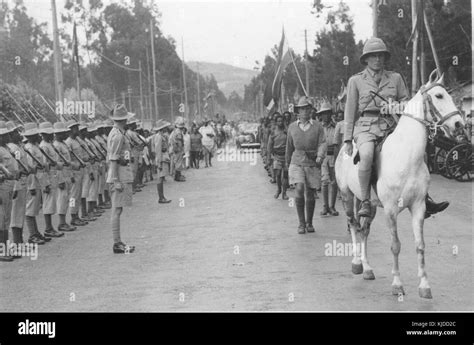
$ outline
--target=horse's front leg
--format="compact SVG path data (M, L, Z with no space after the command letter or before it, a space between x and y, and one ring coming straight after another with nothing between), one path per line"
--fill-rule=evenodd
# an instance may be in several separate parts
M352 250L353 256L351 269L353 274L362 274L363 268L360 256L359 247L357 244L357 233L359 230L360 225L359 224L355 217L354 206L354 194L347 190L343 192L341 189L342 202L347 218L347 225L350 231L352 242Z
M371 207L371 217L363 217L360 235L361 237L361 259L363 267L363 278L366 280L374 280L375 278L372 267L369 265L367 249L368 245L368 238L370 231L370 226L372 221L375 216L376 212L376 205L372 204Z
M431 289L429 285L427 274L425 270L425 245L423 231L424 219L425 211L426 207L424 199L417 203L411 208L412 220L412 225L415 239L415 243L418 261L418 277L421 278L419 288L418 287L420 297L430 299L432 298Z
M390 231L392 243L391 244L391 249L393 257L393 262L392 273L393 277L392 288L392 294L395 295L405 294L402 283L400 279L399 260L399 255L401 248L401 243L398 236L397 227L397 220L398 210L394 207L389 207L384 207L387 225Z

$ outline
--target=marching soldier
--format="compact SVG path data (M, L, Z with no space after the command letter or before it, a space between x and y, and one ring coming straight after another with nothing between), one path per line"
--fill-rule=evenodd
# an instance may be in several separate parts
M100 173L99 174L99 184L98 207L102 209L107 209L111 207L107 204L106 206L105 189L106 184L105 181L107 170L107 166L106 159L103 159L100 164L99 169ZM102 156L107 156L106 148L107 144L106 139L105 141L103 137L104 129L104 124L99 121L96 124L97 131L94 138L97 145L98 149L101 153Z
M88 221L95 221L99 215L93 212L88 211L87 199L89 196L90 190L94 187L96 171L96 164L97 158L88 146L85 140L87 136L87 125L83 123L79 125L79 136L76 138L83 152L85 157L87 157L85 172L83 180L81 196L81 202L82 218Z
M68 210L72 186L75 182L74 172L80 170L80 163L72 161L68 146L64 142L70 131L63 122L58 122L53 125L53 130L55 138L53 145L53 149L57 154L59 158L59 161L62 161L63 167L60 178L58 181L58 187L56 204L59 221L58 230L64 232L73 231L77 229L77 228L66 223L66 215Z
M126 135L125 128L129 115L124 105L117 105L111 112L111 118L114 122L114 126L111 131L108 137L107 146L108 158L110 165L107 177L107 182L110 186L112 205L112 214L111 221L114 244L113 249L113 253L130 253L135 250L135 246L128 246L121 241L120 232L120 217L124 207L128 207L132 205L133 191L132 192L133 174L130 160L131 158L131 148L129 139Z
M10 220L12 208L12 197L13 197L15 181L19 175L19 171L18 164L12 156L7 145L9 139L8 130L4 121L0 121L0 198L3 215L0 216L0 243L4 245L4 248L7 248L7 242L9 238L9 234ZM3 253L0 257L0 261L8 262L13 261L13 257Z
M83 226L88 224L87 220L79 218L79 208L81 205L82 188L84 176L86 171L86 163L89 159L86 155L78 141L77 138L79 134L79 124L75 120L71 120L66 123L66 127L70 129L69 137L65 141L71 154L71 159L74 164L73 167L73 178L71 188L69 204L71 215L71 225L76 226Z
M273 166L272 166L277 185L277 193L273 196L277 199L283 191L282 198L284 200L288 200L288 196L286 194L288 179L288 167L286 164L285 157L287 138L287 133L284 122L284 117L278 113L275 117L276 127L275 129L269 138L267 151L273 160Z
M19 132L20 127L13 122L10 121L6 123L7 130L9 134L9 142L7 146L12 156L18 163L20 171L19 177L15 182L12 199L12 205L10 225L12 230L13 240L15 244L23 243L23 228L25 219L27 188L27 182L30 177L28 176L35 174L33 167L29 164L26 152L25 152L21 146L21 136Z
M27 142L24 146L24 149L28 156L29 165L34 166L37 174L29 176L28 185L28 190L25 217L25 220L30 234L29 243L43 244L50 241L56 235L50 236L46 232L44 236L38 230L36 218L39 214L42 200L42 193L47 194L51 192L51 183L48 176L48 164L45 157L39 149L38 144L40 140L38 129L36 123L25 123L23 136L26 138Z
M330 103L324 102L321 106L320 110L316 113L321 117L321 124L324 130L327 150L321 167L322 179L321 179L323 199L323 209L320 214L324 216L328 214L335 216L339 215L335 208L336 198L338 189L336 183L334 166L335 162L335 145L334 141L335 131L335 124L332 117L332 109ZM328 193L330 188L330 194Z
M132 164L134 180L133 187L134 192L141 192L141 185L138 184L138 171L140 163L140 156L142 155L143 147L143 143L140 139L136 131L138 119L131 118L127 124L127 130L126 134L128 137L131 144L132 156L133 157ZM129 112L129 117L133 117L135 114Z
M113 127L113 121L109 119L108 119L104 121L103 130L101 135L104 140L104 147L107 151L107 139L110 132ZM105 208L111 208L111 201L109 188L109 184L105 183L104 190L104 196ZM106 166L105 171L106 169L106 174L103 176L106 178L109 166L109 162L107 158L106 160Z
M185 125L184 120L180 115L175 122L175 128L171 134L169 139L170 145L170 154L172 169L171 169L174 174L174 180L180 182L186 181L185 177L180 173L183 169L184 153L184 140L182 131Z
M299 101L295 108L299 113L299 119L291 124L288 129L288 136L286 150L286 161L289 168L289 183L296 185L295 192L296 192L295 201L299 222L298 233L302 234L315 231L312 223L315 205L315 190L320 186L320 182L318 168L321 166L326 150L324 131L321 125L311 119L310 116L312 105L308 98L303 96ZM306 220L305 217L305 208L306 210Z
M350 78L348 82L347 93L347 100L345 108L345 126L344 141L346 145L346 153L352 157L352 140L355 141L360 157L358 176L361 188L362 198L361 208L358 212L358 217L370 217L371 213L370 194L370 185L371 173L374 155L375 143L385 136L388 127L387 122L382 117L380 112L383 105L381 97L388 101L400 102L408 99L408 90L401 75L384 69L385 63L391 56L384 42L378 38L370 38L364 46L360 60L361 64L366 65L366 69ZM448 202L435 203L427 194L426 199L426 216L442 211L449 206Z
M93 178L90 183L88 197L87 195L88 210L88 214L96 216L100 216L106 210L99 209L97 208L99 189L99 180L101 172L101 165L104 159L102 155L97 146L98 145L94 138L96 135L96 129L93 124L90 124L87 130L87 135L84 140L88 148L94 156L96 160L92 165L92 176Z
M158 132L157 133L154 140L155 146L154 150L155 154L156 165L158 170L158 177L157 190L159 198L158 203L169 203L172 201L165 198L164 193L164 189L163 184L165 177L170 174L170 157L168 151L168 140L164 133L169 125L169 123L160 119L156 126Z
M46 162L48 166L47 173L50 184L49 190L43 191L42 198L42 208L46 226L45 235L52 237L60 237L65 234L53 228L52 221L52 215L56 213L58 186L60 183L62 187L65 182L62 172L63 165L60 161L59 157L52 144L53 138L53 125L49 122L44 122L39 124L38 132L42 136L42 140L39 145L40 150L43 154Z

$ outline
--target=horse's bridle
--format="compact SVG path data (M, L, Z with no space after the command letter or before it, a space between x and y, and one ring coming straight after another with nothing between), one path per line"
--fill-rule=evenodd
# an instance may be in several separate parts
M462 116L459 110L454 111L443 116L434 105L432 99L431 95L428 94L428 91L437 86L439 86L446 90L445 85L438 83L434 83L427 87L423 85L420 89L423 99L423 105L424 103L423 112L423 119L416 118L412 114L406 113L402 113L401 116L406 116L411 118L419 122L424 125L428 132L428 138L431 140L436 136L438 129L443 126L444 122L450 118L456 115L460 115ZM432 121L428 120L428 113L432 113Z

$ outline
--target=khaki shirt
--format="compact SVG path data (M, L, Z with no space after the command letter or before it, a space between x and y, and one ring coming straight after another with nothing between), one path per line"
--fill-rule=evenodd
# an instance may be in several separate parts
M18 163L16 161L12 156L8 148L6 147L0 146L0 164L4 165L4 166L11 174L16 175L19 171ZM13 180L5 180L3 184L5 185L3 186L8 186L9 188L13 188L15 181Z
M162 162L170 162L170 158L168 150L168 138L160 133L157 133L154 140L155 142L155 158L156 164L159 168Z
M16 144L12 143L8 143L7 145L10 151L14 156L14 157L22 163L27 168L32 170L33 166L30 166L26 152L21 147ZM20 190L24 190L26 189L27 181L30 175L29 173L28 176L26 176L22 175L19 180L18 179L15 183L14 190L18 191ZM21 166L15 161L15 163L17 163L20 170L21 171L25 172L23 167L19 167ZM27 170L26 173L28 173Z
M65 143L69 149L70 150L78 157L82 160L84 161L85 157L87 160L86 154L82 148L77 140L70 137L68 137L65 141ZM72 162L76 163L76 166L81 164L80 163L72 153L71 156Z
M408 90L404 81L401 75L395 72L387 71L382 71L381 81L378 85L369 71L366 69L361 72L354 75L349 79L347 89L347 99L344 116L345 126L344 137L344 141L348 141L353 139L354 126L363 111L380 112L383 105L383 101L380 97L372 95L371 91L375 92L387 100L398 101L402 101L408 99Z
M51 184L46 170L48 166L46 159L39 149L37 145L34 145L29 142L25 144L24 148L26 152L26 150L40 162L43 167L43 170L37 165L36 161L32 159L30 155L27 154L27 158L30 166L36 166L38 170L37 169L36 175L30 175L28 181L28 190L36 189L40 188L43 189L47 186Z
M109 168L106 183L113 183L116 181L124 183L132 183L134 178L130 162L132 155L130 142L124 131L121 131L118 127L114 126L109 134L107 142L107 150L108 154L107 159L110 161L117 161L118 167L118 176L114 176L115 172L114 170ZM126 165L121 165L120 162L126 163Z

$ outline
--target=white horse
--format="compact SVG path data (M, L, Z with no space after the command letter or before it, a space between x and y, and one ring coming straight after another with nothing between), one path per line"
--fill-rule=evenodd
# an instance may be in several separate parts
M422 86L418 92L406 105L403 113L393 133L388 136L380 152L375 154L375 172L378 178L374 187L376 192L372 202L372 217L363 219L362 226L355 215L354 195L357 199L355 204L360 204L361 192L358 176L358 163L354 164L354 158L357 153L355 149L351 158L345 152L345 144L341 149L335 164L336 179L340 189L352 238L354 256L352 262L352 273L363 274L364 280L376 279L367 259L367 241L370 230L370 224L375 216L377 207L383 207L387 224L391 232L393 260L393 276L392 291L394 295L405 294L400 277L398 257L401 245L397 232L397 215L406 208L410 211L418 261L419 295L423 298L432 298L431 291L425 269L425 244L423 234L424 215L426 207L425 202L430 180L430 175L424 159L428 136L442 127L452 136L457 125L464 125L464 120L443 84L443 75L437 81L432 71L428 84ZM358 249L356 231L360 234L361 246L359 254Z

